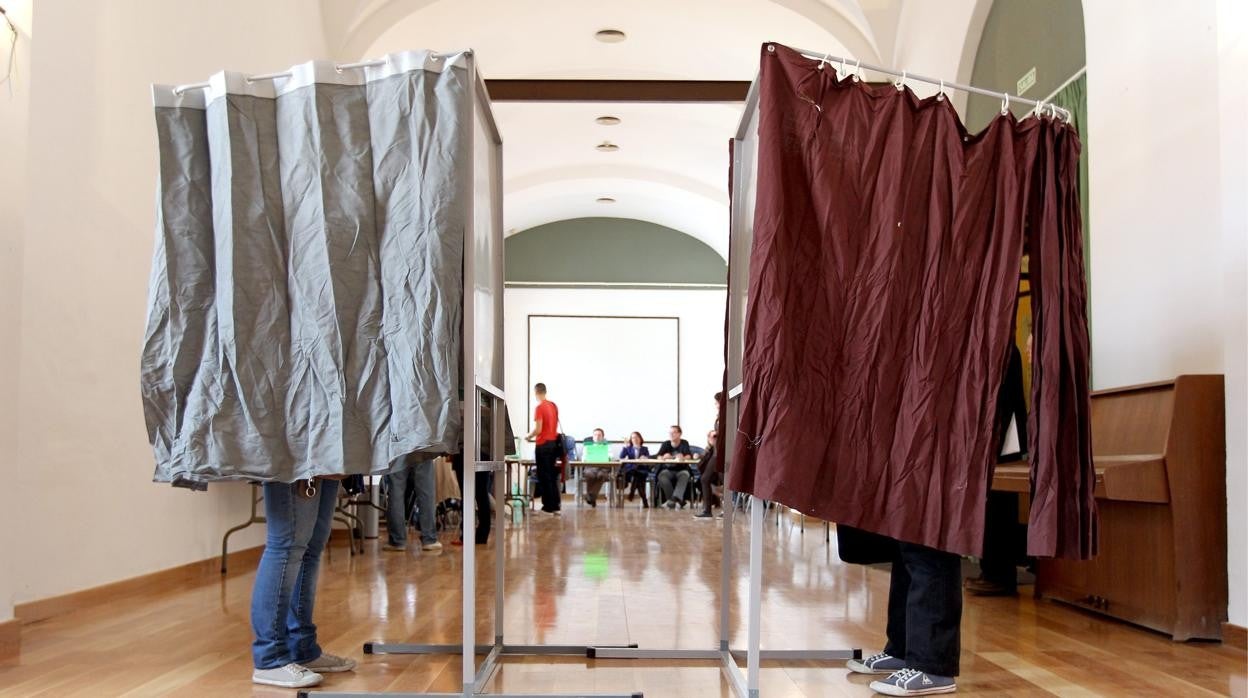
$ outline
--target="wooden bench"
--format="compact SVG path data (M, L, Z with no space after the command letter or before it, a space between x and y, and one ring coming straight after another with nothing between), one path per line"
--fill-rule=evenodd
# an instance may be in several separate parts
M1094 392L1092 396L1092 437L1100 527L1099 556L1092 561L1038 560L1036 595L1056 599L1166 633L1176 640L1219 639L1227 611L1225 433L1222 375L1183 375L1171 381ZM998 465L992 489L1028 495L1030 486L1027 463Z

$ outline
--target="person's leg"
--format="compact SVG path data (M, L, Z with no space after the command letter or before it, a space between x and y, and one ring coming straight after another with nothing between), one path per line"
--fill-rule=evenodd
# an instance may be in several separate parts
M883 653L901 659L905 659L907 650L907 605L910 591L911 579L899 551L897 551L891 570L887 616L886 635L887 641Z
M475 540L476 544L483 545L487 543L491 529L492 509L490 502L490 495L493 489L493 473L487 472L477 472L476 477L476 513L477 519L476 523Z
M1018 496L1014 493L990 492L986 501L984 549L980 561L981 575L979 580L969 580L967 586L969 592L984 595L1012 595L1017 593L1017 552L1015 544L1019 525Z
M388 493L386 514L388 542L392 548L403 548L406 544L407 520L405 507L408 475L409 468L405 466L401 471L385 475Z
M559 472L556 463L557 459L554 445L549 443L536 447L535 458L537 470L539 493L541 497L543 511L550 512L560 511L561 505L561 499L559 491Z
M253 648L253 664L259 670L280 668L297 660L291 652L287 620L290 612L292 596L316 521L318 500L305 497L302 492L307 486L306 482L292 484L268 483L263 484L266 525L266 541L255 579L251 604L251 620L254 637Z
M596 504L597 499L606 480L606 478L600 470L595 468L587 468L585 471L586 495L589 502Z
M413 483L415 488L420 530L422 545L427 546L438 542L436 526L436 477L433 460L427 460L413 465Z
M681 504L682 508L684 506L686 494L691 477L691 473L685 469L676 473L676 485L673 494L674 499Z
M901 541L899 545L903 563L911 579L906 604L906 666L934 676L953 677L960 673L960 627L962 611L961 563L958 555Z
M713 492L712 488L717 474L712 462L701 475L702 507L702 512L710 516L717 499Z
M657 482L660 496L659 503L662 503L671 499L675 488L674 475L673 471L669 470L664 470L658 473Z
M303 552L302 560L291 597L291 603L287 619L289 638L288 645L290 654L298 664L306 664L321 657L322 651L317 642L316 628L313 618L319 568L323 550L329 538L340 484L339 480L319 480L317 484L317 493L311 500L315 509L315 517L311 522Z

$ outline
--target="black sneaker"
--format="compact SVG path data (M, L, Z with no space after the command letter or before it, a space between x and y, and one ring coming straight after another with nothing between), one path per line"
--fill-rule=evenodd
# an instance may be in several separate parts
M709 520L714 518L713 514L709 512L704 511L699 513L692 516L693 519L702 520Z

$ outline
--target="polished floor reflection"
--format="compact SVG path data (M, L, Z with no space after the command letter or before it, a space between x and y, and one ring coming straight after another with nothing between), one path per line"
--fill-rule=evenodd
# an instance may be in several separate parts
M619 644L634 642L645 648L713 648L718 637L721 522L693 521L688 511L641 510L633 506L622 509L566 507L563 518L534 515L506 527L504 542L508 558L504 630L510 643ZM154 589L25 627L20 662L0 667L0 696L221 695L293 696L293 692L250 685L248 603L253 574L244 573L222 580L190 580L173 588ZM962 696L1185 696L1246 695L1245 656L1242 650L1210 643L1175 644L1163 636L1026 596L1019 599L968 599L964 618ZM324 688L348 691L454 691L460 687L457 657L361 656L365 641L458 642L462 551L449 545L443 553L384 553L370 540L365 555L349 558L345 547L335 546L323 572L316 614L325 650L361 659L355 674L329 676ZM772 515L766 526L762 640L768 649L880 647L887 592L888 572L840 563L818 524ZM550 658L506 659L493 676L488 689L533 692L643 691L648 698L732 695L714 663ZM771 697L869 696L866 681L831 663L764 667L762 694ZM744 647L743 604L746 597L746 517L737 518L736 574L731 596L734 645ZM493 543L480 548L478 637L485 643L493 636Z

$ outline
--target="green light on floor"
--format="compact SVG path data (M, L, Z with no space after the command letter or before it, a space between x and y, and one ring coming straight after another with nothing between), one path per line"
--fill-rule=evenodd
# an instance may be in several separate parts
M600 551L586 553L583 560L585 577L592 579L599 580L605 579L608 575L608 570L609 566L607 553Z

